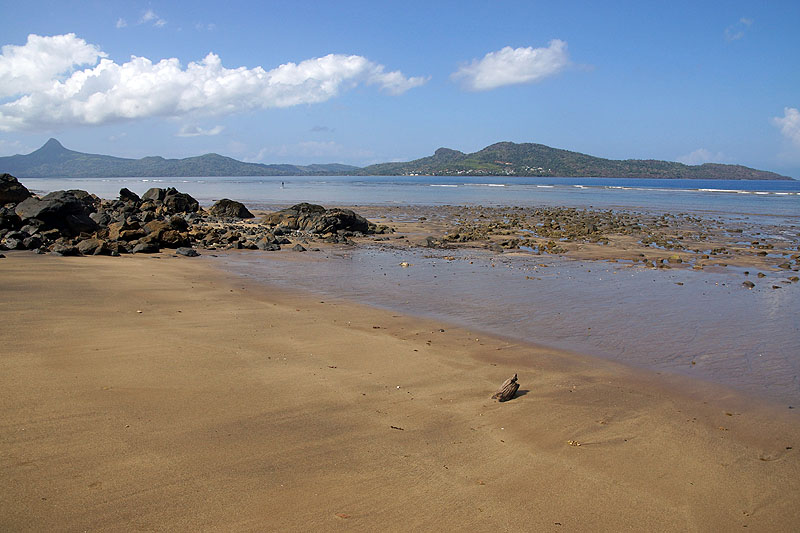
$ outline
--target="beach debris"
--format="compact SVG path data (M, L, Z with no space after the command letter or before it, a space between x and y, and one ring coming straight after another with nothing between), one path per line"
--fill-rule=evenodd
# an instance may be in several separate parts
M335 513L335 515L337 518L344 519L349 519L350 517L351 516L345 513Z
M180 247L176 249L176 254L188 257L196 257L200 255L194 248L186 247Z
M410 263L406 262L402 262L398 265L404 268L410 267L411 265Z
M579 441L570 439L572 440L567 440L567 444L571 446L578 446L578 447L582 445Z
M404 428L392 425L390 425L391 430L392 429L404 431Z
M512 377L503 382L499 389L491 397L491 399L496 399L500 402L504 402L514 398L515 395L519 388L518 375L515 373Z

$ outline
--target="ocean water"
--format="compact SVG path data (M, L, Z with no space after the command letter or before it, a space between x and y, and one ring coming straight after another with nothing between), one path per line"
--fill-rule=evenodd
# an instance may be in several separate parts
M43 192L70 188L86 190L104 198L115 198L123 186L141 195L151 187L174 187L193 196L206 206L221 198L238 200L253 208L271 208L307 202L329 205L433 205L548 206L592 207L600 209L640 209L652 212L688 212L766 217L776 223L795 223L800 217L800 181L648 180L636 179L580 178L454 177L290 177L145 178L67 179L31 178L21 180L30 189Z
M787 272L767 272L767 278L745 277L742 269L730 268L701 272L685 269L653 270L629 264L471 251L433 250L402 251L377 245L341 250L328 256L318 251L300 255L289 251L222 254L212 260L228 271L266 283L351 300L414 315L424 316L511 338L586 353L661 372L675 373L731 386L753 396L800 407L800 284L786 282ZM239 177L235 178L199 178L25 179L22 184L38 192L76 188L114 199L122 186L141 194L150 187L175 187L196 197L204 206L224 197L241 201L252 208L277 208L304 201L329 205L411 205L560 206L620 209L651 213L686 213L755 226L772 235L800 236L800 181L715 181L564 178L362 177ZM757 282L751 291L741 285L746 278Z

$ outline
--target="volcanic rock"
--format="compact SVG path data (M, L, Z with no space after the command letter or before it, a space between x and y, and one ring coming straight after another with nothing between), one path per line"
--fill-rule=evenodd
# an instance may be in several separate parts
M221 199L214 204L209 210L209 213L214 216L223 217L227 217L247 219L254 218L254 215L247 209L245 205L237 201L226 199Z
M0 206L10 203L16 204L32 196L27 188L18 182L17 178L9 174L5 173L0 176Z
M263 223L291 230L301 230L319 234L335 233L342 230L367 234L374 233L376 226L363 217L348 209L334 208L329 210L320 205L301 203L280 211L266 215L262 220Z

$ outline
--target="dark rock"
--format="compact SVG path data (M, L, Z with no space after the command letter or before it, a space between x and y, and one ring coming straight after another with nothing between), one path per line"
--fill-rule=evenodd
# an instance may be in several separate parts
M21 219L19 217L15 212L14 209L4 207L0 205L0 229L14 229L20 227L21 223Z
M89 214L89 218L90 218L97 224L101 226L107 226L111 221L111 216L107 212L100 211Z
M84 255L106 255L110 253L110 251L106 246L105 241L95 238L91 238L80 241L77 245L79 252Z
M28 189L18 182L17 178L9 174L5 173L0 176L0 206L11 203L12 204L17 204L32 196Z
M20 250L25 249L22 239L6 236L0 242L3 248L7 250Z
M188 230L189 224L185 218L179 215L175 215L170 218L169 223L171 228L175 230L183 232Z
M221 199L214 204L209 210L209 213L214 216L247 219L254 218L254 215L247 209L245 205L237 201L226 199Z
M163 202L170 213L197 212L199 209L199 203L187 193L181 193L174 188L170 188L166 190Z
M291 230L301 230L319 234L335 233L341 230L359 232L365 234L374 233L376 226L363 217L350 210L337 208L328 210L317 204L301 203L280 211L266 215L262 220L263 223L280 227Z
M166 195L166 190L161 188L150 188L142 195L141 200L144 201L163 201Z
M28 224L22 227L21 227L19 231L29 236L33 235L39 232L40 228L40 225L36 224Z
M164 247L171 248L186 247L189 243L189 239L187 233L182 233L173 229L170 223L162 220L153 220L145 225L144 229L147 233L147 241L152 242Z
M175 250L178 255L182 255L188 257L196 257L200 255L195 249L188 247L180 247Z
M32 250L40 248L43 244L42 239L38 236L34 235L26 238L22 240L24 248L28 250Z
M76 235L82 232L92 232L97 229L97 225L89 216L92 196L84 191L55 191L40 199L31 197L19 203L15 208L15 212L23 222L32 219L36 219L42 222L48 229L55 228L69 235Z
M132 202L136 203L141 201L141 198L133 192L126 188L122 188L119 193L119 197L121 201L126 202Z
M749 289L751 289L755 287L755 284L751 281L747 280L742 283L743 286Z
M135 245L132 251L134 253L143 253L147 254L154 253L158 253L160 250L158 245L152 242L140 242Z
M300 244L298 243L292 247L292 250L296 252L304 252L308 250Z
M59 242L54 244L50 249L51 254L55 255L64 256L75 256L79 255L79 251L76 247L69 244Z
M3 254L1 253L0 253L0 259L5 258L7 257Z
M255 242L258 249L266 251L277 251L281 249L280 245L275 242L274 239L272 240L266 238L262 238Z

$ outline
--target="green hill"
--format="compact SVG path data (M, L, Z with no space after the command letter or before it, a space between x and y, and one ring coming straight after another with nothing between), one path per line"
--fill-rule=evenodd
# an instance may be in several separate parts
M30 154L0 157L0 172L7 172L19 178L34 177L64 177L85 178L108 177L194 177L217 176L281 176L304 175L325 175L358 172L359 167L338 164L302 166L294 165L268 165L242 162L231 158L212 153L183 159L167 159L156 156L133 159L121 158L104 155L82 153L66 149L55 139L50 138L45 145Z
M50 139L39 149L29 154L0 157L0 173L6 172L21 178L38 177L62 177L85 178L112 177L184 177L229 176L378 175L517 176L566 177L611 177L618 178L787 180L791 178L738 165L706 164L693 166L675 162L652 160L611 160L537 144L502 142L491 145L477 152L468 154L452 149L440 148L431 156L407 162L377 164L362 168L340 164L316 164L305 166L286 164L267 164L247 163L213 153L181 159L167 159L157 156L134 159L83 153L66 149L55 139Z
M553 148L541 144L501 142L487 147L477 152L468 154L447 148L440 148L431 156L408 162L378 164L362 168L359 174L365 175L433 175L498 176L593 177L676 179L715 179L786 180L791 178L774 173L741 166L720 164L686 165L681 163L655 160L610 160L576 152Z

